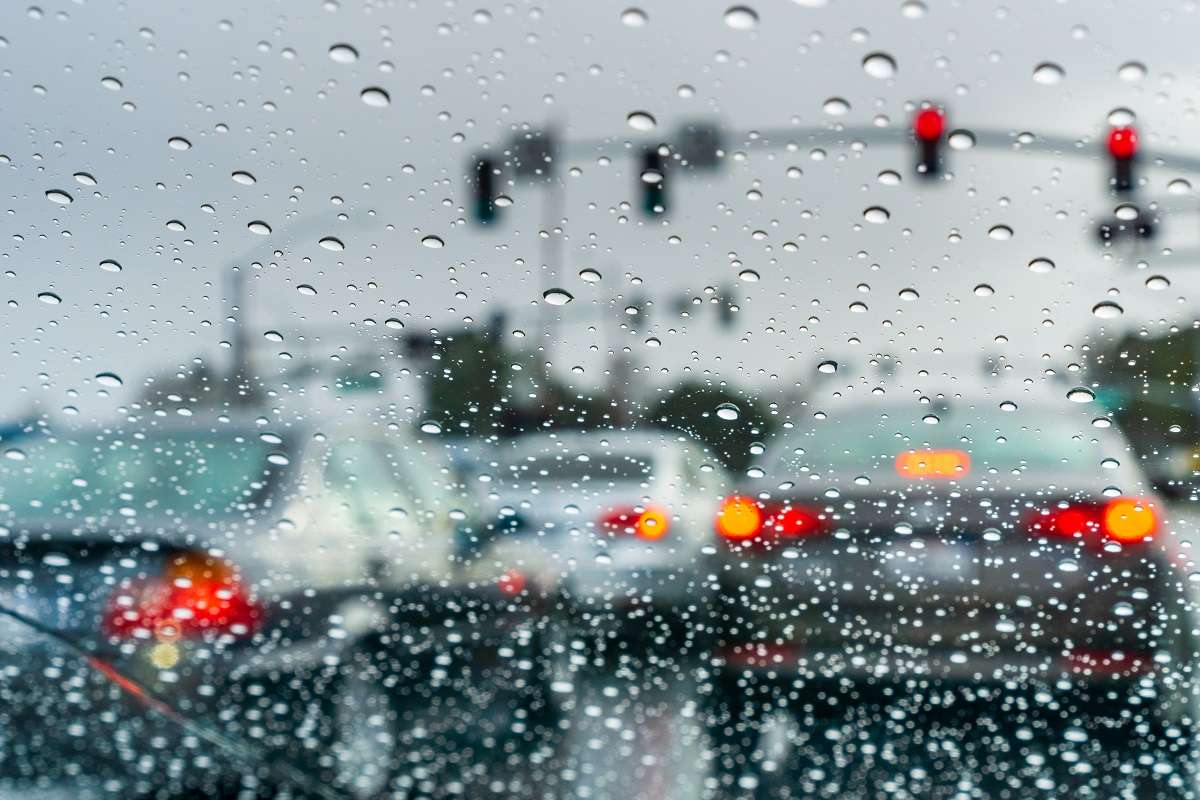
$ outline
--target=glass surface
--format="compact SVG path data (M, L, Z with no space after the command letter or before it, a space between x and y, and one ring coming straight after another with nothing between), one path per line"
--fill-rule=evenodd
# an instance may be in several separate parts
M0 5L0 302L0 799L225 800L521 798L525 800L967 800L1197 798L1200 419L1200 146L1196 0L1130 3L814 0L624 3L511 0L210 0L192 3L34 0Z

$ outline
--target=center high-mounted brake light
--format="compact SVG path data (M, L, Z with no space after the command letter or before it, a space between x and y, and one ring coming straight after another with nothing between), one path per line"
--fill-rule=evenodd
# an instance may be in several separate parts
M223 560L201 554L190 553L174 557L160 576L128 580L119 585L111 597L103 622L103 630L110 636L154 639L167 642L210 634L248 635L256 631L262 620L262 610L252 599L231 564Z
M735 495L723 500L714 524L718 534L731 543L747 541L761 542L802 537L824 532L828 527L819 510L807 506L788 503L763 504L750 497Z
M664 538L670 526L669 517L664 510L651 506L634 506L614 509L605 514L599 521L601 527L613 533L633 535L645 540L652 541Z
M1051 538L1077 539L1090 544L1098 544L1107 540L1127 544L1141 542L1155 535L1158 529L1158 517L1150 503L1137 498L1119 497L1104 503L1068 504L1035 512L1028 520L1027 527L1031 534Z

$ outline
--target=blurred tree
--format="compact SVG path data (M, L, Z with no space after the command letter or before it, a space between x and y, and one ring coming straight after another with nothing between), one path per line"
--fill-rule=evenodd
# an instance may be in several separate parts
M764 441L772 426L771 420L758 402L732 389L692 382L665 390L666 395L653 408L648 417L648 422L684 432L704 444L731 470L739 472L747 468L751 461L750 445L758 441ZM726 419L719 415L717 409L727 404L733 406L737 414L736 419Z
M1094 352L1089 371L1089 379L1096 385L1098 398L1111 410L1139 456L1153 474L1158 472L1157 459L1171 456L1171 449L1195 447L1200 441L1200 405L1192 388L1195 382L1197 350L1200 346L1200 329L1173 330L1164 336L1152 337L1131 333Z

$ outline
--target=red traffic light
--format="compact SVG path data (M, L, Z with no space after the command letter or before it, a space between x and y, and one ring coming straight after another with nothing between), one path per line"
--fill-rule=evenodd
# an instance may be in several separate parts
M945 128L945 115L941 110L934 108L925 108L917 113L913 121L913 132L916 138L923 142L935 142L941 139Z
M1110 129L1107 145L1110 156L1120 161L1127 161L1132 159L1136 154L1138 143L1137 130L1131 126L1121 126Z

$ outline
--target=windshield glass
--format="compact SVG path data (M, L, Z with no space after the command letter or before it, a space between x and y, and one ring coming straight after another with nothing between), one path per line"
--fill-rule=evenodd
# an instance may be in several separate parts
M1200 1L763 0L612 2L513 0L29 0L0 4L0 482L0 800L89 800L1200 800Z

